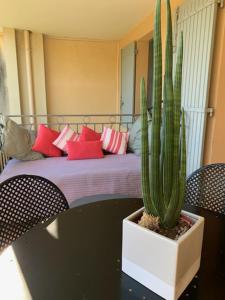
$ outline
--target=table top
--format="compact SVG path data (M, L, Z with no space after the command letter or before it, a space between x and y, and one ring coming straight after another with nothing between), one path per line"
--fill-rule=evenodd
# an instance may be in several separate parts
M39 224L19 239L0 256L0 291L1 299L8 300L23 300L27 299L42 300L135 300L156 300L161 298L132 279L121 271L121 262L122 220L131 213L143 206L141 199L118 199L98 202L71 209L50 220L43 224ZM185 291L180 299L201 299L206 300L225 299L225 217L217 215L207 210L187 207L186 209L206 217L201 267L199 272Z

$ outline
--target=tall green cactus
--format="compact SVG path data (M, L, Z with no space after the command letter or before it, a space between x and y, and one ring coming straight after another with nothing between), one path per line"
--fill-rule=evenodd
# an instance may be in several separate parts
M143 199L146 213L160 218L160 223L162 227L171 228L175 226L180 215L184 200L185 185L186 177L186 149L185 126L184 111L181 112L181 96L182 74L183 48L183 33L180 37L174 81L173 80L173 63L172 26L170 1L166 0L167 16L167 27L166 44L164 85L162 89L162 56L161 31L161 0L157 0L154 30L154 56L153 79L153 104L152 121L151 150L150 163L149 165L148 132L147 109L147 103L144 78L141 82L141 105L142 127L142 183ZM162 107L162 90L164 91L163 100L163 110Z

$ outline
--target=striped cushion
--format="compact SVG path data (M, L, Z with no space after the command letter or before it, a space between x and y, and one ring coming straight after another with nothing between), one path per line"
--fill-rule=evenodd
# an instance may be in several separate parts
M103 143L103 149L109 152L116 154L126 154L128 140L129 138L129 133L124 133L116 131L113 129L107 128L105 126L102 134L101 139Z
M75 133L69 126L70 125L66 125L64 129L62 131L59 136L53 143L56 147L64 151L65 152L67 152L67 141L78 141L79 139L79 134Z

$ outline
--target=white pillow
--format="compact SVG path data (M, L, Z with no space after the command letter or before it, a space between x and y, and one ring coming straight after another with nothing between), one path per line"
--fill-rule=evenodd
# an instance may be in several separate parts
M79 134L75 133L69 126L70 125L66 125L58 137L53 143L56 147L63 151L67 153L67 144L66 146L67 141L78 141L79 139Z

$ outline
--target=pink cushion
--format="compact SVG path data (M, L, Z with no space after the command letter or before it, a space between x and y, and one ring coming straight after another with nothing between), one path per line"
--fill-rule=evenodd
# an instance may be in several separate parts
M75 133L69 126L70 125L66 125L58 137L53 143L56 147L65 152L67 152L67 144L66 146L67 141L78 141L79 139L79 134Z
M78 140L83 141L93 141L100 140L101 138L101 134L96 132L90 128L85 126L82 127L82 131L80 137L80 139Z
M81 141L73 142L69 141L67 142L68 160L93 159L103 158L104 156L102 150L102 142L100 141Z
M129 133L124 133L116 131L113 129L107 128L105 126L102 134L101 139L103 143L103 149L109 152L116 154L126 154L128 140L129 138Z
M47 127L42 124L40 124L38 128L38 132L37 137L34 144L32 148L33 151L39 152L47 156L52 157L57 157L61 156L62 153L61 152L57 147L52 144L59 135L60 133Z

